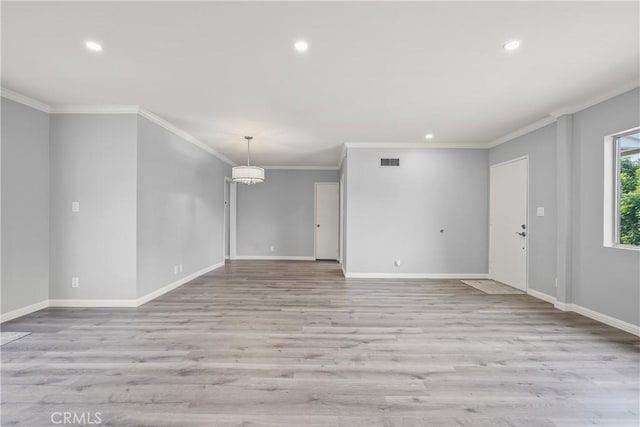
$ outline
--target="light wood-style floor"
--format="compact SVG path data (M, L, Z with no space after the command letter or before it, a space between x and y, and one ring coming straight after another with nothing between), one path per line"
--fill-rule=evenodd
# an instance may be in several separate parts
M344 280L336 262L235 261L136 309L47 309L2 325L4 330L34 333L2 347L2 425L51 426L50 415L56 411L99 412L104 425L131 426L559 426L639 426L640 344L637 337L572 313L559 312L550 305L526 295L487 295L456 280Z

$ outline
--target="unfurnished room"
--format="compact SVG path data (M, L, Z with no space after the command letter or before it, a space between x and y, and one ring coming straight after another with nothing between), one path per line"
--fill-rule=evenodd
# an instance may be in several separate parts
M297 427L638 427L640 423L640 1L9 1L1 1L0 208L0 426Z

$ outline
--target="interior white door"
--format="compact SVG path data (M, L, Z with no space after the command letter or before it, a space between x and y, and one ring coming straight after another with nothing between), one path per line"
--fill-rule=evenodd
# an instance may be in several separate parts
M339 255L338 237L339 235L339 187L338 183L315 183L315 258L337 260Z
M491 167L490 180L490 272L492 279L522 290L526 290L527 284L527 241L528 229L527 220L528 198L528 159L524 158L497 165Z

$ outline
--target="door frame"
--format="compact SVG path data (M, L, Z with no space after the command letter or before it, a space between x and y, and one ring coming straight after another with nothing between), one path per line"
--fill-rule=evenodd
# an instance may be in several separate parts
M223 202L229 202L229 256L226 255L226 244L227 246L226 237L226 205L223 210L223 236L222 240L223 244L223 259L236 259L236 253L236 198L237 184L230 178L225 176L223 182ZM227 184L229 184L229 192L227 195Z
M489 188L489 243L489 248L488 259L489 263L488 268L489 277L493 279L491 268L492 264L491 260L492 248L492 211L491 213L493 191L492 184L492 180L494 168L502 166L519 161L525 160L526 170L526 213L527 235L525 241L526 248L525 265L525 287L524 292L528 294L529 286L529 264L530 250L529 243L531 234L530 213L530 180L529 155L524 155L508 160L490 165Z
M344 198L344 175L341 175L339 185L339 233L338 237L339 241L339 261L342 266L344 263L343 245L344 241L344 208L343 204Z
M318 261L317 254L317 232L316 227L317 229L317 190L318 184L332 184L338 186L338 199L340 196L340 182L314 182L314 218L313 225L314 247L314 260ZM340 241L340 232L338 229L338 244ZM337 262L340 259L336 259ZM340 200L337 201L340 203ZM340 256L340 252L338 255ZM338 226L339 229L339 223Z

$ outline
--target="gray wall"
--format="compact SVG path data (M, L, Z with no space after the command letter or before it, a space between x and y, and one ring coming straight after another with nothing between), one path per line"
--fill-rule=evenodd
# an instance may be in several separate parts
M556 297L555 279L558 269L556 254L557 211L558 168L571 168L570 246L571 260L567 267L571 281L568 285L569 300L563 302L575 304L636 325L640 325L640 251L603 247L604 137L640 125L640 89L636 89L574 114L569 119L572 134L570 164L557 164L557 125L553 124L490 149L490 164L525 155L529 155L530 173L530 196L529 287ZM536 206L545 206L545 218L535 217Z
M50 299L135 299L136 277L136 162L137 114L63 114L51 116L50 138L51 150L51 218ZM71 213L72 201L80 201L80 213ZM80 288L71 288L71 279L74 275L80 278Z
M47 299L133 299L223 260L223 180L231 169L216 158L137 115L49 115L2 98L2 314ZM345 219L343 240L346 271L357 273L483 273L487 271L488 227L488 165L527 154L530 162L530 246L529 287L554 296L557 213L556 125L551 125L489 150L398 150L350 149L341 171L268 170L266 183L251 187L238 185L237 248L240 256L313 256L313 183L345 180ZM636 89L573 115L572 173L571 296L570 302L637 325L640 324L640 252L603 247L602 240L603 216L603 137L640 124L640 91ZM377 166L379 157L398 155L403 167L383 169ZM71 201L80 201L81 212L71 213ZM71 276L80 276L80 288L70 287ZM173 275L173 266L182 262L185 268L181 274ZM545 217L534 216L537 206L545 206ZM403 260L400 269L392 266L395 259Z
M137 297L145 295L190 274L224 261L223 237L224 217L224 176L230 176L230 167L216 157L144 118L138 117L138 145L137 248ZM184 271L174 275L174 266L183 263Z
M348 218L347 222L348 256L348 273L410 273L414 274L463 273L488 273L488 150L458 149L385 149L349 148L348 153ZM401 167L378 167L380 157L400 157ZM403 261L400 267L393 266L396 259Z
M1 114L1 145L2 243L2 264L1 269L2 297L1 312L4 313L46 300L49 294L49 115L2 97Z
M604 136L639 126L640 124L640 90L636 89L574 114L573 122L573 203L572 287L571 288L572 302L582 306L636 325L640 325L640 252L613 248L603 247L603 212Z
M266 177L264 183L250 186L237 184L237 256L314 256L314 182L339 182L339 172L335 170L322 171L310 170L265 170ZM271 253L270 246L274 246L275 250Z
M529 190L528 287L555 297L556 257L556 124L555 123L490 149L490 164L492 165L523 156L528 156L529 166ZM536 207L545 207L545 217L536 217Z

